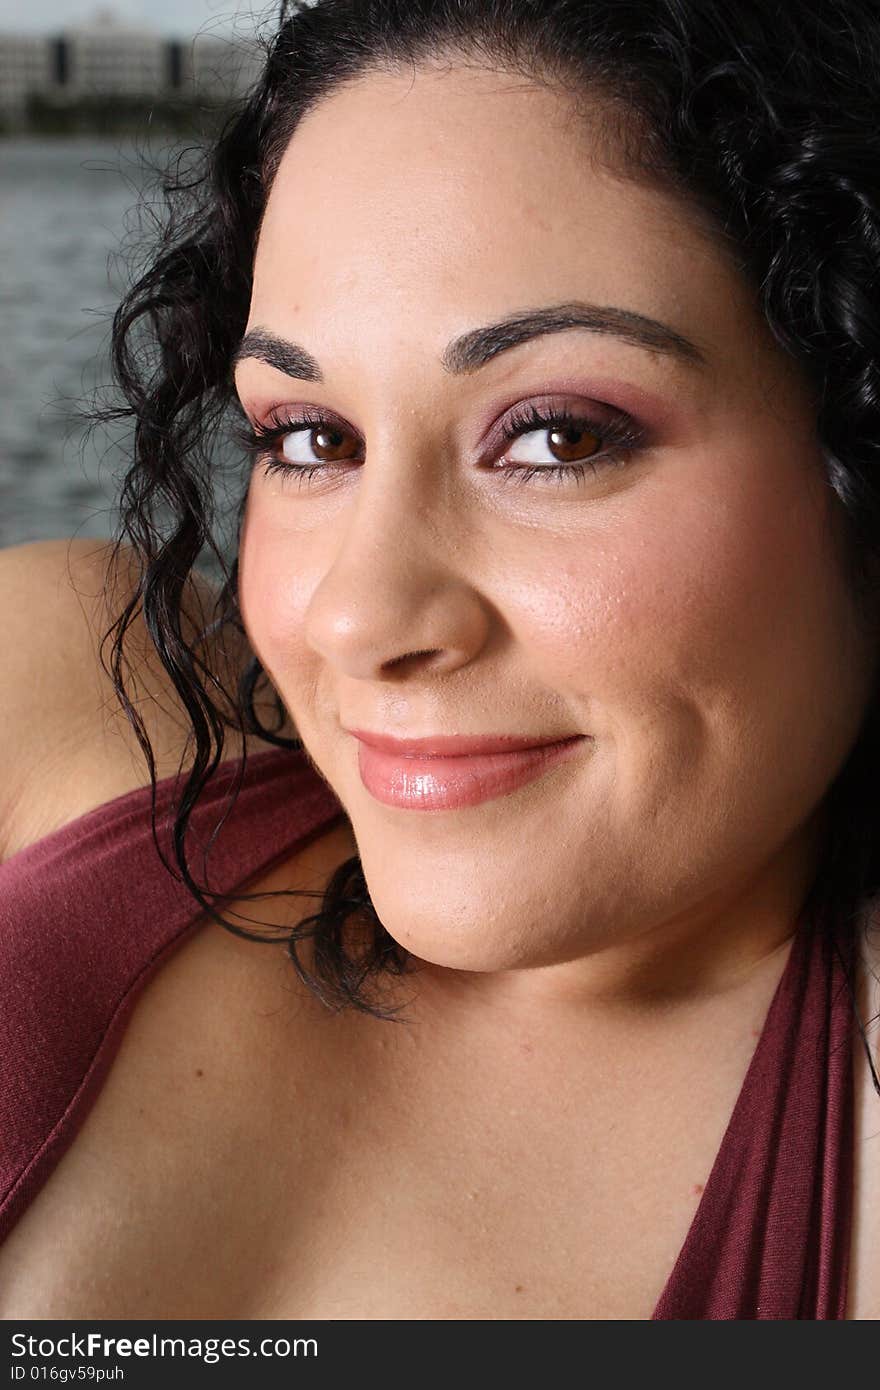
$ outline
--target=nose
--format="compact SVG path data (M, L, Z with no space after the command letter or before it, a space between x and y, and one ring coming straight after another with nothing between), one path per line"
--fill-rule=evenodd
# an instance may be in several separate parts
M362 465L350 502L333 537L326 568L311 597L305 617L305 641L340 673L359 680L399 678L426 669L439 676L469 664L485 645L490 627L490 605L476 588L470 565L473 561L472 530L464 524L451 490L439 488L430 482L431 468L385 460L370 473L369 463Z

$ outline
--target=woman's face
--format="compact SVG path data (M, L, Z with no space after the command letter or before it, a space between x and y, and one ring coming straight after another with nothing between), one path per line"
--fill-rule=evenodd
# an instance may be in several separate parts
M259 239L248 331L261 330L236 365L238 395L254 423L309 422L273 446L274 462L323 468L308 478L254 465L241 550L241 601L246 627L309 752L349 815L374 905L390 933L420 958L482 972L571 961L658 929L715 933L744 913L776 911L802 872L812 815L856 736L871 677L843 574L838 527L813 431L813 414L802 378L762 324L749 287L695 213L670 194L627 181L600 165L598 135L577 121L561 95L482 69L368 75L323 102L300 124L279 166ZM400 737L513 734L543 740L582 736L538 777L496 794L460 805L388 804L363 783L355 728ZM468 334L545 310L527 333ZM541 418L562 411L574 419L551 428ZM504 442L512 417L521 433Z

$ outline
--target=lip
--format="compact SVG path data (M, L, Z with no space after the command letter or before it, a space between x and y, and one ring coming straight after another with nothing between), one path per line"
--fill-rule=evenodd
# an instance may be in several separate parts
M429 736L407 739L398 739L390 735L355 729L346 730L364 744L400 758L424 757L429 758L465 757L515 752L565 742L576 736L504 735L477 735Z
M362 734L351 730L358 739L358 765L363 786L377 801L396 808L427 811L464 808L503 796L542 776L551 766L577 755L578 746L587 740L583 734L560 739L510 736L456 736L444 738L432 737L400 741L385 735Z

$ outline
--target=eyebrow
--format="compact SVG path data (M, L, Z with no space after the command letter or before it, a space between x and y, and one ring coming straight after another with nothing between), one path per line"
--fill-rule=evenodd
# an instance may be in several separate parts
M495 323L473 329L453 339L446 347L440 359L443 369L453 375L465 375L474 372L502 353L535 338L577 329L613 337L651 352L667 356L691 367L707 366L707 358L696 344L668 325L630 310L577 301L515 313ZM246 333L233 358L233 365L247 358L256 358L294 378L323 383L324 377L317 360L302 347L258 327Z

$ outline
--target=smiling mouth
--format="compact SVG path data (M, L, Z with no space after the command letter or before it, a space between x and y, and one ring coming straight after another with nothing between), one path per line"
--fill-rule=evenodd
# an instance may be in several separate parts
M591 741L585 734L536 743L515 737L457 738L401 741L381 736L381 746L358 737L358 766L363 787L377 800L386 805L411 810L445 810L462 808L500 797L542 777L550 767L577 757L580 745ZM461 753L462 743L482 750ZM441 746L456 748L455 752L437 752ZM494 745L495 751L485 751L487 745ZM424 751L427 743L432 751Z

